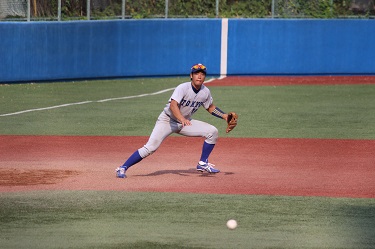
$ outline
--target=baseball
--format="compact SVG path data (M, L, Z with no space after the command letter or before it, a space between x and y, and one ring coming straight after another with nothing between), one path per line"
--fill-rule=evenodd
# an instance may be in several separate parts
M229 220L228 219L226 226L227 224L228 229L231 229L232 230L236 228L237 226L237 221L233 219Z

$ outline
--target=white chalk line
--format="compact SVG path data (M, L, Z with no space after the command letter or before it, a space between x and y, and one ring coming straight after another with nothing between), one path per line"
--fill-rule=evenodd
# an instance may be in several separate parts
M138 95L121 97L104 99L95 101L86 101L73 103L69 103L60 105L53 106L41 108L30 109L11 113L1 114L0 113L0 117L11 116L18 115L31 112L48 110L66 107L71 106L87 104L92 103L101 103L110 101L123 100L135 98L138 98L150 96L161 94L166 92L174 90L176 88L169 88L167 89L166 89L151 93L143 94ZM216 79L211 79L207 81L206 80L205 84L211 82ZM218 78L222 80L222 77Z
M82 102L72 103L65 104L54 106L42 108L38 108L26 110L15 112L13 113L1 114L0 117L9 116L17 115L30 112L39 111L54 109L64 107L75 105L78 105L85 104L93 102L94 101L86 101Z
M168 88L170 89L166 89L152 93L138 95L121 97L115 98L110 98L101 100L93 101L87 101L72 103L63 104L59 105L41 108L30 109L11 113L4 114L0 114L0 117L18 115L31 112L48 110L66 107L71 106L87 104L92 103L100 103L105 102L118 100L122 100L136 98L145 97L149 96L156 95L169 91L174 90L174 88Z
M173 90L176 88L169 88L167 89L166 89L152 93L144 94L133 96L129 96L114 98L105 99L96 101L94 102L98 102L100 103L109 101L120 100L135 98L137 98L149 96L156 95Z

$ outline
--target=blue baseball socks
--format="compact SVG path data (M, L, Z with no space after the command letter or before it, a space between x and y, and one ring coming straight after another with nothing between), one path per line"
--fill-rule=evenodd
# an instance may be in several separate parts
M208 158L212 151L215 145L216 144L209 144L205 142L204 142L202 150L202 152L201 156L200 161L206 162L207 163L208 162Z
M135 164L139 162L143 159L140 155L138 151L138 150L134 152L121 167L125 168L125 170L129 168Z
M122 167L126 169L130 168L130 167L139 162L143 159L140 155L138 151L138 150L133 153L121 167ZM200 161L207 162L208 162L208 158L212 151L215 145L216 144L209 144L205 142L204 142L201 156Z

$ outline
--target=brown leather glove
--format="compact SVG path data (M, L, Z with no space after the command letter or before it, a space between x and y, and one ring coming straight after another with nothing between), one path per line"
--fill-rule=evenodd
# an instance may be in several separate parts
M227 122L227 126L226 133L228 133L236 127L238 119L238 115L234 112L229 112L228 115Z

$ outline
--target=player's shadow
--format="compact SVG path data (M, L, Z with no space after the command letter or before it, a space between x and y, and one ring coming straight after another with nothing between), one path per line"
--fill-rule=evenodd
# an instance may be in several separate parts
M155 176L166 175L170 174L182 176L186 177L191 176L195 176L197 175L201 177L212 177L216 175L217 174L211 174L207 172L199 172L194 168L190 168L192 169L184 170L159 170L152 173L146 174L140 174L135 176L142 176L140 177L149 176ZM233 172L220 172L219 174L229 175L234 174Z

